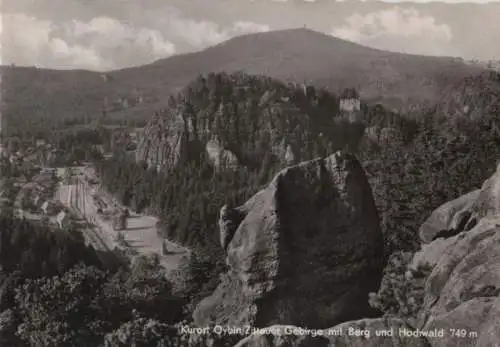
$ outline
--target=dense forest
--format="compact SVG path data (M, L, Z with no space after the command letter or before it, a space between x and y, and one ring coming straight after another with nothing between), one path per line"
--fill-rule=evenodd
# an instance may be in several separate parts
M364 118L358 122L349 122L338 106L339 97L323 89L285 84L262 76L213 74L199 78L171 100L168 108L158 113L148 126L150 130L162 125L164 130L180 124L187 135L187 154L166 171L159 171L144 161L132 161L121 144L122 136L101 127L64 132L57 136L57 147L80 159L94 160L103 187L132 209L157 215L160 219L158 231L161 235L190 247L195 252L189 263L173 278L164 278L157 257L141 258L132 264L106 265L93 249L85 247L78 230L53 231L15 218L7 212L0 217L0 343L10 346L167 346L187 346L186 336L179 334L179 324L187 324L194 305L214 289L225 266L219 239L218 221L220 208L225 204L239 205L265 186L276 173L287 165L277 147L287 144L295 148L294 163L330 154L335 150L347 148L355 153L365 167L379 212L386 245L386 257L397 260L401 251L414 252L419 245L418 228L434 209L443 203L479 187L495 169L500 155L500 138L499 99L495 89L448 91L449 97L438 107L421 107L417 113L399 114L377 106L362 105L360 112ZM240 164L236 170L216 170L200 145L209 140L214 136L238 156ZM115 152L114 158L106 161L95 153L95 145L104 145ZM379 298L371 298L382 311L399 312L401 307L390 305ZM239 337L231 336L233 340L219 337L217 346L233 346ZM190 346L207 346L207 340L191 341ZM392 261L392 268L402 268L401 261ZM460 112L466 103L469 112Z
M341 114L337 97L324 89L288 84L263 76L252 76L241 73L233 74L220 73L201 76L170 100L168 107L157 114L147 128L138 149L139 158L153 165L159 165L167 169L165 162L171 161L172 154L164 150L172 146L171 141L179 141L181 147L179 155L183 161L198 160L207 142L214 139L220 142L223 147L235 154L239 162L251 171L259 170L263 161L282 160L284 151L289 145L297 162L346 146L355 147L363 131L360 123L351 124Z
M219 208L226 203L238 205L263 188L276 173L286 165L275 154L272 141L265 142L270 123L277 143L284 138L292 143L295 135L301 150L296 161L305 160L324 155L347 146L362 160L371 184L381 220L386 241L387 256L396 251L414 251L419 245L417 229L434 208L480 186L496 167L496 159L500 155L499 119L495 111L500 103L491 94L477 95L475 105L481 105L481 117L449 116L442 107L424 108L420 114L397 114L380 107L362 106L363 122L352 124L345 120L338 108L337 97L323 90L317 92L313 86L305 89L285 85L267 78L220 74L198 79L183 92L171 100L173 110L180 110L183 119L196 118L196 124L202 123L206 113L215 115L211 124L218 124L209 133L219 135L239 157L245 158L247 154L256 153L256 165L250 160L242 160L243 164L235 171L218 171L213 168L203 152L196 152L165 174L149 167L144 163L135 163L119 157L99 163L98 170L104 186L125 204L139 211L146 210L159 216L162 235L196 249L212 267L211 280L205 290L213 288L223 267L222 250L219 245L217 223ZM269 116L266 109L257 110L252 114L240 108L241 99L227 95L240 95L249 95L248 105L265 95L287 95L286 103L273 104L275 117L268 118L266 126L252 127L252 121ZM173 111L168 109L153 120L151 127L171 119ZM369 140L364 133L369 127L377 129L378 138ZM391 135L384 139L380 134L391 129ZM297 111L289 113L290 99ZM216 113L221 109L233 110L227 113ZM217 115L222 115L221 122L216 121ZM454 103L459 103L455 92ZM294 122L300 126L295 129Z
M105 113L93 114L85 116L75 116L69 115L62 117L53 117L49 115L33 117L28 114L20 116L14 120L5 119L2 132L4 137L12 138L16 137L24 142L32 142L36 139L43 139L47 141L54 141L54 136L58 137L66 132L67 129L88 128L94 128L98 127L110 129L120 127L142 127L146 125L147 121L138 119L123 119L111 118Z
M54 231L42 226L36 226L1 212L0 219L0 344L4 346L22 347L33 346L105 346L109 347L136 346L187 346L189 336L180 332L180 327L190 323L184 307L186 299L175 294L172 282L165 277L157 257L141 257L130 263L117 262L112 265L100 261L101 257L91 248L84 245L82 236L77 229ZM208 343L205 339L211 336L198 336L199 341L191 341L189 346L203 347ZM226 341L219 346L232 346L240 336L227 339L217 338ZM186 280L185 285L199 283L197 277L194 281ZM120 255L113 252L107 255Z

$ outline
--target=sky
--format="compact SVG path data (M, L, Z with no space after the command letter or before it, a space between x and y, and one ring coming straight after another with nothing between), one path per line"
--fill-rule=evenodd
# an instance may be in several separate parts
M371 47L414 54L441 55L483 60L500 60L500 0L492 2L465 3L461 0L441 2L420 1L416 2L331 0L73 0L0 0L0 63L6 65L31 66L59 69L84 69L104 71L146 64L176 54L198 51L236 36L250 33L305 27Z

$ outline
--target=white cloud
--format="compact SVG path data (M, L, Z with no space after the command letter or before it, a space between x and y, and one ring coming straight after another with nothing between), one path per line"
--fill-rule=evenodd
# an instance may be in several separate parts
M243 34L270 31L270 26L248 21L237 21L228 27L222 27L215 22L204 20L198 21L185 17L176 9L172 8L162 22L163 31L168 33L172 39L177 38L194 48L199 49L225 41L235 36Z
M121 22L115 19L107 17L97 17L88 22L77 21L75 20L61 25L62 33L68 40L74 40L87 47L91 47L104 61L107 68L129 66L138 63L145 63L169 56L175 53L175 48L174 44L165 38L162 33L157 30L141 27L136 27L130 24Z
M182 44L193 49L202 49L241 34L269 31L269 26L249 21L237 21L224 27L210 21L193 19L185 17L174 9L164 15L161 22L138 25L103 16L94 18L88 21L72 20L57 24L21 13L7 13L0 16L0 29L1 41L0 48L1 64L15 64L59 69L72 68L81 68L95 70L107 70L144 64L176 54L176 44Z
M443 45L452 40L452 32L450 27L445 24L438 24L433 16L421 15L415 8L403 9L399 7L394 8L370 13L363 15L355 14L347 18L344 25L334 28L331 33L334 36L367 45L389 50L405 51L408 53L421 53L425 54L430 52L439 53L435 50L443 50Z
M101 70L149 62L175 53L175 48L173 44L164 38L160 32L146 28L137 28L108 17L95 18L88 22L76 21L67 22L59 25L54 25L50 21L42 20L19 13L2 14L0 25L4 28L1 32L1 50L2 64L34 65L39 67L62 68L83 68Z
M234 34L257 33L260 32L266 32L270 30L270 28L268 25L247 21L237 21L239 22L235 22L231 30L231 33Z

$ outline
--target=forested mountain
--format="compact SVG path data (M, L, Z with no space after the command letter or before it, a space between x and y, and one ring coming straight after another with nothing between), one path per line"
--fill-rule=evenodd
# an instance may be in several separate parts
M261 74L295 83L305 82L337 92L348 87L357 87L365 100L382 103L389 107L398 109L403 106L418 105L425 101L434 104L441 90L470 76L489 74L489 70L467 65L455 59L400 54L376 50L306 29L294 29L240 36L200 52L174 56L148 65L103 73L78 70L61 71L23 67L2 67L2 114L7 121L3 124L13 131L25 130L28 123L30 129L50 126L62 119L78 119L82 122L104 116L106 122L121 122L125 119L143 120L167 105L169 95L183 88L200 73L242 71L253 74ZM31 81L27 86L24 81Z
M169 108L159 113L151 122L145 142L156 143L157 150L171 149L168 135L186 139L187 154L178 160L183 165L174 165L160 172L143 162L135 163L123 157L100 163L98 169L104 186L124 203L138 210L147 210L161 217L160 229L164 236L190 246L198 253L203 267L204 287L197 289L199 298L211 292L218 281L218 275L224 268L223 251L220 245L218 226L219 210L225 203L233 206L241 204L261 189L281 169L290 164L281 151L275 151L275 144L291 143L299 148L295 160L299 161L325 155L350 143L350 149L357 154L366 170L380 215L385 239L387 256L396 251L416 249L419 245L417 230L432 210L443 203L480 186L496 167L496 159L500 154L500 125L496 111L500 105L492 92L477 94L467 101L472 105L488 104L481 108L480 117L450 117L442 107L422 108L420 115L392 113L381 106L373 107L362 105L363 122L352 124L340 115L337 96L310 87L307 91L268 78L241 74L216 74L198 78L172 100ZM239 164L235 170L216 170L202 144L214 136L238 156ZM166 125L181 124L180 128L169 133ZM377 128L375 138L369 136L367 130ZM179 136L178 129L188 136ZM384 133L389 135L382 139Z
M7 346L174 346L178 347L235 346L238 335L218 335L216 344L210 344L203 334L181 334L181 329L204 298L219 297L238 307L244 288L237 288L237 278L227 276L227 242L232 238L220 232L234 228L243 218L235 207L250 201L247 211L254 209L243 230L253 231L243 244L233 243L233 258L245 264L231 264L257 283L274 269L266 255L272 254L272 261L294 263L289 272L306 273L321 285L330 264L347 264L318 291L331 292L329 286L343 290L353 276L362 277L354 268L370 264L383 254L389 261L378 295L372 296L372 307L386 314L411 315L422 305L422 283L430 271L423 271L418 282L407 278L406 263L411 257L400 252L415 252L421 245L418 230L436 207L478 188L496 170L500 154L500 75L447 58L412 56L374 50L303 29L242 36L200 52L165 59L146 66L105 73L2 67L2 114L23 137L7 141L9 150L16 152L16 142L28 141L35 148L37 135L44 133L63 155L52 163L64 165L84 160L93 160L102 187L131 209L159 217L158 233L191 249L190 261L171 277L165 278L158 257L139 258L133 263L102 264L100 254L85 246L78 229L55 230L14 218L9 207L0 216L0 344ZM329 156L338 150L354 153L368 179L380 221L377 248L372 259L351 251L359 241L367 251L375 249L337 215L337 205L359 212L362 204L336 196L337 184L346 186L353 181L348 168L340 168L347 174L337 181L334 170L327 171L329 189L311 184L308 170L293 170L296 166L316 168L309 160ZM298 215L286 227L277 223L274 236L294 228L291 257L283 258L258 231L273 229L274 208L279 205ZM101 126L132 120L148 121L134 159L124 144L129 130ZM324 227L319 239L300 218L308 210L312 221L317 215L339 220L340 232L317 220ZM11 163L2 165L0 173L10 177L2 183L7 198L14 198L13 182L21 172ZM352 112L341 110L340 101L347 95L357 103L355 88L361 94L360 110ZM292 300L280 303L284 316L277 319L279 324L287 324L287 304L299 306ZM276 174L284 170L289 172L285 196ZM255 194L268 187L281 194L274 205L272 192L255 199ZM100 150L114 152L114 158L104 160ZM309 306L312 316L325 305ZM484 296L498 295L498 288L489 289ZM378 219L373 208L369 225ZM352 197L357 195L356 184L351 184ZM331 249L336 240L342 253ZM262 259L262 267L253 262L253 257ZM297 249L304 257L292 257ZM119 257L118 252L109 252L109 257ZM214 291L220 283L225 291ZM318 259L325 267L316 267ZM199 341L187 341L196 335ZM411 107L396 111L402 105Z
M198 159L205 151L208 143L231 152L239 164L253 170L262 167L262 163L269 160L292 164L322 155L347 146L355 148L363 133L362 122L349 122L347 115L339 110L339 98L323 89L317 89L312 86L286 84L264 76L254 76L241 73L233 74L218 73L199 77L169 101L169 105L155 116L146 129L138 149L138 160L147 162L149 166L158 166L167 171L179 163ZM363 105L363 109L359 113L369 117L373 109Z
M169 104L154 117L147 129L149 139L157 139L157 151L170 144L166 139L173 134L184 141L186 151L180 151L177 164L160 170L135 161L117 151L114 159L93 158L103 186L125 204L136 210L150 212L160 217L159 232L164 236L189 246L194 254L180 276L181 290L174 288L173 282L179 280L162 276L157 258L143 259L116 269L103 266L93 250L85 247L76 230L54 231L6 216L0 217L0 260L2 267L0 286L0 343L16 346L126 346L135 344L139 346L207 346L207 340L189 343L176 324L189 317L195 306L213 292L226 268L224 250L220 243L219 224L220 210L223 205L238 206L266 186L278 171L295 163L347 147L356 154L365 169L380 217L387 258L401 251L415 251L420 243L417 231L432 210L444 203L479 187L495 169L500 155L500 124L495 89L484 88L482 93L464 91L457 94L457 102L448 106L421 108L418 114L397 114L381 106L371 107L362 102L359 122L349 122L339 109L339 97L320 88L288 84L263 76L219 73L200 76L169 100ZM386 280L376 299L376 307L383 310L401 312L409 309L406 302L392 302L406 282L397 258L386 270ZM76 130L57 135L58 146L72 153L91 152L95 143L113 142L109 131L98 128L94 130ZM205 144L215 140L238 158L238 165L219 169L210 158ZM220 346L234 346L237 335L219 337ZM461 110L465 105L476 111L471 114L450 115L450 109ZM474 80L463 83L495 83L491 80ZM292 150L292 159L286 155L288 144ZM394 284L393 275L397 270L398 282Z

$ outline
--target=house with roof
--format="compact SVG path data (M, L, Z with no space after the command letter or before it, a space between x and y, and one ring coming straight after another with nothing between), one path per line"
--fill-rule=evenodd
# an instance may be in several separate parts
M360 111L360 97L357 91L353 88L346 88L340 96L340 102L339 107L341 111L351 112L354 111Z
M341 93L339 103L339 109L342 115L348 118L350 122L358 121L362 121L361 108L361 103L360 96L357 91L353 88L347 88Z

